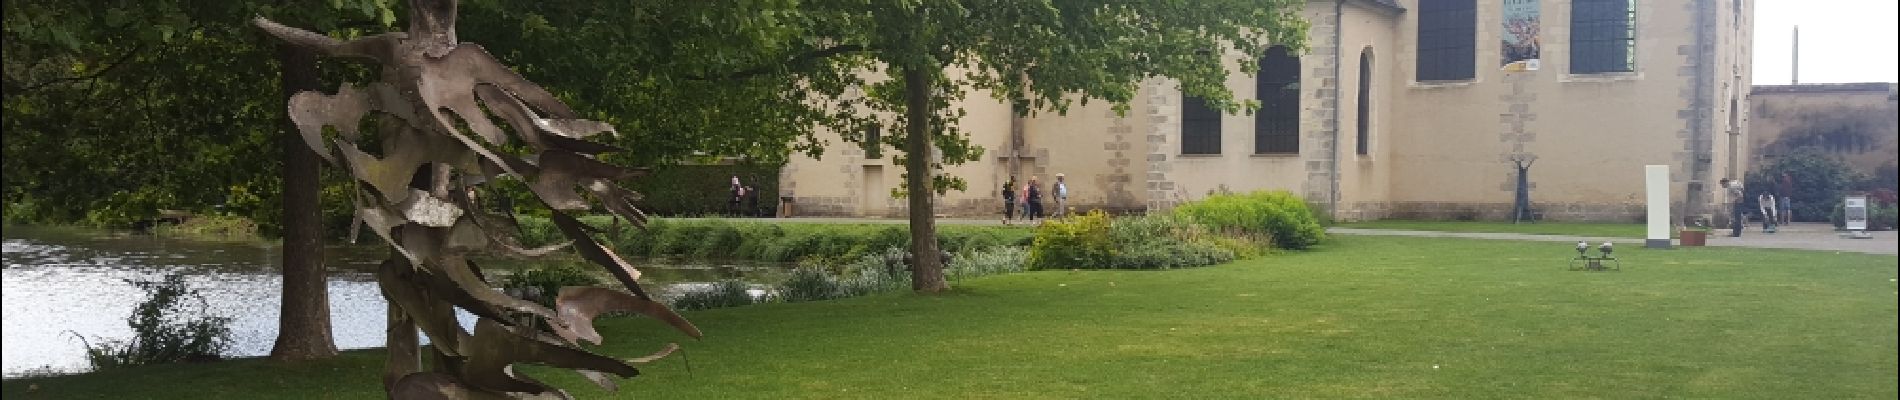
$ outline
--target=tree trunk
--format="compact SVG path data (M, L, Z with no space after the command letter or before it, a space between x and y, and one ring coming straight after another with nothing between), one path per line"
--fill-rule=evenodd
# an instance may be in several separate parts
M939 292L948 289L938 248L934 220L932 174L930 158L932 142L930 138L929 118L932 114L930 97L931 93L930 78L924 70L917 68L905 68L902 75L905 81L907 133L906 149L907 195L909 202L913 289L920 292Z
M322 229L319 202L319 157L301 141L296 128L285 116L279 142L283 152L282 176L283 180L282 204L283 244L282 255L283 285L278 334L270 356L273 360L288 361L328 358L337 354L332 335L321 239ZM287 104L290 96L302 91L320 89L313 51L288 45L277 45L277 52L282 74L281 81L284 101L277 104Z
M418 335L415 320L403 312L394 302L390 302L387 307L386 349L388 353L383 376L383 387L387 390L393 388L396 381L407 375L421 371L421 364ZM383 263L383 268L408 267L407 263L390 260ZM395 266L390 264L401 264Z

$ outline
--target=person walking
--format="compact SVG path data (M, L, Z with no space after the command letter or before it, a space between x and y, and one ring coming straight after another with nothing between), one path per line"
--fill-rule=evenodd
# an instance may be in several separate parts
M1740 237L1744 226L1744 203L1745 195L1741 181L1723 177L1719 182L1725 190L1725 201L1730 208L1729 223L1731 230L1730 237Z
M1014 216L1015 206L1017 202L1017 194L1016 190L1017 184L1016 178L1013 174L1001 187L1001 192L1004 203L1004 217L1002 221L1006 225L1010 225L1010 221Z
M1764 191L1758 195L1757 199L1759 211L1762 219L1763 229L1764 233L1775 233L1777 229L1776 225L1779 221L1779 217L1776 206L1777 201L1775 196L1768 192Z
M1030 219L1028 204L1028 183L1023 183L1015 188L1018 192L1016 198L1017 201L1018 219L1025 221Z
M1061 173L1055 174L1056 180L1052 187L1056 211L1051 215L1054 217L1060 217L1067 216L1069 211L1067 205L1069 195L1065 180L1065 175Z
M1028 213L1032 222L1036 220L1044 217L1041 200L1041 190L1037 177L1032 177L1029 181L1026 191L1026 196L1028 208Z

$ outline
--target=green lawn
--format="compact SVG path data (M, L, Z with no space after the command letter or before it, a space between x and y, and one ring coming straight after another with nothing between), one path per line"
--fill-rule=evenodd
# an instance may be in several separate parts
M1382 220L1339 224L1338 227L1355 228L1454 232L1518 233L1523 234L1632 238L1645 238L1647 225L1631 223L1602 223L1546 222L1515 224L1506 222L1453 221Z
M1546 243L1428 238L1337 236L1317 249L1208 268L1167 271L1044 271L962 281L953 294L934 296L899 294L823 302L768 305L688 313L709 336L686 345L692 373L678 356L647 368L644 376L624 382L621 398L869 398L1236 398L1737 398L1792 399L1896 398L1896 257L1804 251L1715 248L1622 251L1622 272L1576 272L1563 270L1569 247ZM6 381L0 388L6 398L378 398L379 351L363 351L332 361L289 367L251 360L206 365L164 366L52 379ZM632 357L675 337L649 321L618 319L603 323L611 353ZM572 374L528 367L528 373L573 390L581 398L607 397Z

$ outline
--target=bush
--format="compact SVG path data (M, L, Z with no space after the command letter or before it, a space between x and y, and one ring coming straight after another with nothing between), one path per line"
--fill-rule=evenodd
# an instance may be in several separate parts
M250 220L241 216L215 215L201 215L188 218L181 223L174 225L161 225L154 228L154 233L160 236L170 236L183 237L201 240L231 240L248 241L261 239L258 226Z
M1845 193L1858 178L1846 165L1822 152L1811 149L1801 149L1777 159L1753 173L1748 174L1744 181L1745 195L1745 210L1758 210L1757 195L1765 191L1776 191L1782 174L1788 174L1794 189L1788 194L1793 200L1793 216L1800 222L1818 222L1840 203Z
M521 292L520 297L551 307L553 298L559 293L559 289L566 286L592 286L601 284L602 280L581 267L580 264L568 262L552 262L533 266L515 273L505 278L503 286L505 290Z
M1874 231L1890 230L1900 226L1900 208L1893 205L1869 204L1868 213L1867 229ZM1835 204L1828 218L1837 229L1845 229L1844 204Z
M133 314L127 318L127 323L134 333L132 338L124 340L107 340L95 345L82 337L88 361L96 371L132 366L222 359L230 343L230 318L204 315L208 307L200 293L186 284L182 275L171 274L158 281L129 281L147 294L148 298L136 306ZM191 301L196 301L196 310L189 308Z
M848 296L859 296L878 293L907 290L911 287L911 270L906 261L910 252L902 248L888 247L882 251L862 255L853 263L845 267L844 273L848 278L840 279ZM950 267L946 266L946 276Z
M815 268L798 268L792 272L788 278L776 287L775 300L787 302L799 302L827 300L847 297L849 293L844 286L836 277L821 269Z
M1277 247L1288 249L1305 249L1324 239L1324 229L1304 201L1287 191L1256 191L1245 194L1220 194L1176 207L1173 211L1174 215L1221 232L1240 232L1270 238Z
M760 302L749 293L749 287L743 282L735 280L725 280L713 284L681 289L672 297L671 305L674 310L699 310L743 306Z
M1231 236L1222 236L1203 226L1169 215L1156 215L1111 219L1099 212L1049 221L1039 229L1035 245L1031 248L1026 263L1030 269L1081 268L1144 269L1168 269L1211 265L1234 260L1238 254L1259 255L1270 242L1237 231Z
M1109 267L1121 269L1168 269L1212 265L1237 259L1234 251L1223 248L1217 240L1227 239L1211 232L1207 227L1191 223L1184 219L1167 215L1147 216L1117 219L1111 224L1110 235L1116 249L1108 263ZM1230 243L1245 243L1240 239L1230 239Z
M980 250L967 250L958 254L946 269L946 275L948 279L955 280L1006 273L1020 272L1024 270L1029 251L1025 247L1015 246L998 246Z
M1108 264L1113 246L1109 232L1110 218L1106 213L1099 210L1093 210L1086 214L1048 220L1036 229L1036 235L1027 262L1030 269L1082 268L1095 268Z

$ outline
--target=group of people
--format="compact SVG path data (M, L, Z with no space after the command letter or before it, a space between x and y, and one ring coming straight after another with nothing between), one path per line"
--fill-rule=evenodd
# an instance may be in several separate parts
M1000 191L1004 201L1004 217L1002 221L1006 225L1017 219L1032 221L1045 218L1042 200L1043 192L1038 178L1032 176L1026 184L1019 184L1016 177L1012 175L1003 185ZM1056 210L1056 217L1066 212L1069 194L1064 174L1058 173L1051 188Z
M1775 233L1780 225L1792 223L1792 204L1789 195L1792 191L1792 183L1790 178L1784 174L1777 191L1762 190L1756 197L1756 210L1761 221L1763 233ZM1747 211L1746 190L1740 180L1725 178L1720 180L1721 186L1725 189L1730 207L1730 237L1740 237L1746 222Z

